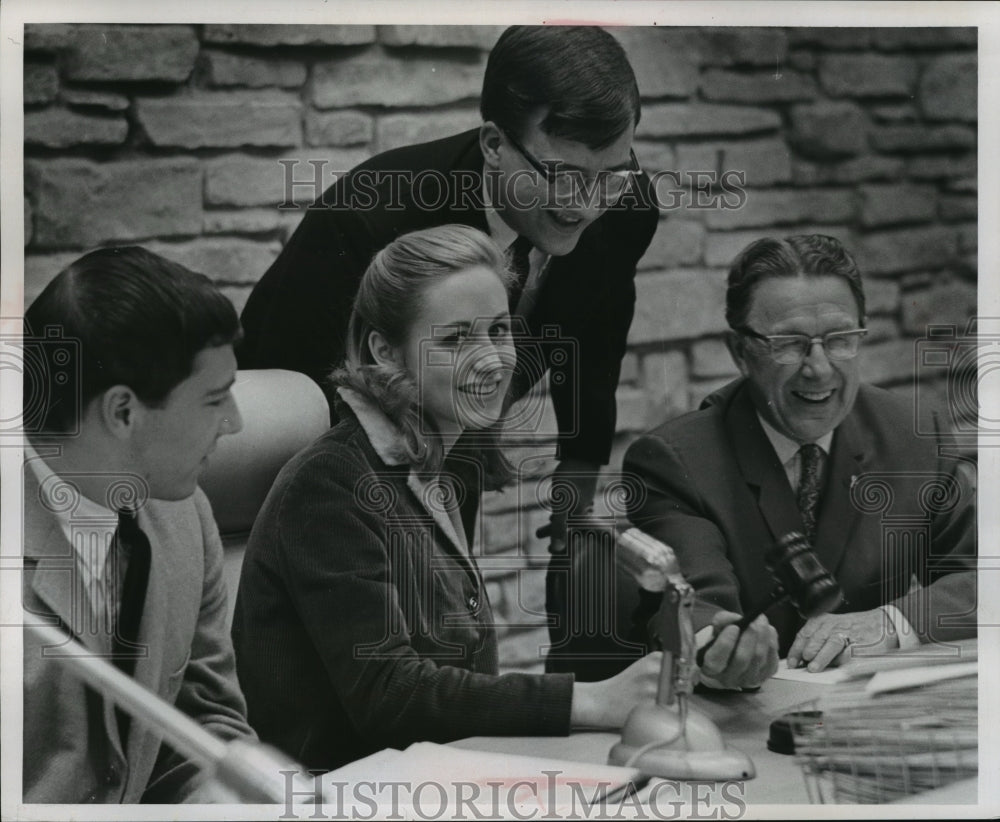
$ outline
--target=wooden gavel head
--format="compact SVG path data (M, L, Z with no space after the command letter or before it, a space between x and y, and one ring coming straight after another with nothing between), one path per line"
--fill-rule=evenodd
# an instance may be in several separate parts
M822 564L804 535L798 532L790 532L779 539L764 558L783 592L796 607L802 617L807 619L830 612L841 604L843 598L840 586L831 574Z

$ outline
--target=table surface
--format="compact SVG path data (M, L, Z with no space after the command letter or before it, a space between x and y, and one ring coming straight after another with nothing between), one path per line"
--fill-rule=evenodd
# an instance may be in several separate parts
M829 686L773 679L766 682L759 691L752 693L725 693L693 696L691 706L710 717L720 729L728 745L749 755L756 768L756 777L745 782L744 800L749 804L808 804L810 799L803 774L795 757L771 752L766 748L769 726L773 719L820 696ZM583 732L564 737L472 737L451 744L458 747L474 750L518 754L589 763L607 763L609 750L620 738L617 733Z

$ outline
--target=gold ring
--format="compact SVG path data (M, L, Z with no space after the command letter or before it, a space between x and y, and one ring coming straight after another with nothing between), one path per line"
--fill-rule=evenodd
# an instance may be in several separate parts
M852 644L852 640L847 634L843 633L838 633L834 636L842 642L845 648Z

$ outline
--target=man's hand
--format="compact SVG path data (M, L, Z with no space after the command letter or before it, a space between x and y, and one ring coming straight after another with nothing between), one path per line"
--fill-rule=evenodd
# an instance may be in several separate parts
M751 688L759 686L776 672L778 667L778 634L764 615L759 616L741 634L734 623L740 620L740 614L720 610L713 618L713 626L716 637L711 647L706 651L701 669L701 681L710 687L721 688Z
M536 538L550 538L550 554L560 554L565 551L567 538L567 516L582 514L592 507L600 466L579 460L567 459L559 463L551 478L550 503L552 514L549 523L536 530Z
M865 647L865 655L899 648L898 637L890 619L881 608L868 611L840 614L828 614L810 619L800 630L787 655L788 667L795 668L805 664L810 672L819 672L831 665L838 665L850 660L853 646Z

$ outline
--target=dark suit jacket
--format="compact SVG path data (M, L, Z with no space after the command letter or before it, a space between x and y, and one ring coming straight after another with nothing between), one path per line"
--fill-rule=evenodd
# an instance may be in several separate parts
M853 409L834 433L818 520L815 550L822 563L838 579L846 599L839 611L863 611L889 603L899 608L921 638L944 641L975 634L976 521L973 466L962 460L939 455L937 441L913 435L913 403L880 389L862 385ZM696 590L695 629L705 626L719 608L744 614L765 600L774 583L764 561L767 550L786 532L804 529L788 479L758 420L744 381L739 381L724 390L715 404L670 421L633 443L625 457L623 471L641 477L649 493L629 512L633 523L675 549L683 571ZM786 652L803 620L786 604L767 612L778 631L782 655ZM925 589L909 591L913 574ZM945 493L935 500L935 488Z
M411 231L452 223L469 225L489 233L481 197L483 161L476 129L445 139L389 151L375 157L338 180L308 212L280 255L254 288L242 315L245 336L237 351L240 368L282 368L304 372L325 387L332 404L333 389L324 382L331 369L342 361L348 320L360 280L374 254L398 236ZM600 464L608 462L615 426L615 394L634 306L636 264L648 246L657 227L657 211L633 198L633 207L608 211L586 229L573 253L553 259L535 308L528 320L528 338L542 341L534 345L522 338L518 346L520 372L512 387L516 395L524 394L550 367L552 397L561 436L560 455ZM545 326L558 326L562 342L543 336ZM565 349L568 340L572 356L563 364L556 352ZM415 190L407 181L424 171Z
M226 630L226 588L222 573L222 547L207 499L199 489L193 497L179 502L148 501L138 514L138 523L151 542L151 569L138 641L148 647L148 656L136 660L135 679L223 739L254 736L246 721L246 706L237 684L233 649ZM126 742L121 741L113 705L89 688L58 660L42 656L42 648L30 632L25 630L23 768L24 801L69 803L172 802L195 798L198 770L162 743L159 735L134 719ZM40 502L38 481L31 467L24 465L24 540L25 568L22 591L25 608L45 622L53 615L92 652L108 655L111 637L87 627L89 606L73 579L73 551L55 517Z
M391 425L380 413L355 395L354 407L366 419L364 428L350 407L339 408L342 422L296 456L280 473L254 525L244 560L233 627L240 681L248 701L250 722L263 738L312 768L331 769L386 747L404 748L420 739L441 742L474 735L568 734L573 679L567 675L498 674L498 644L487 592L475 560L467 552L433 490L421 484L398 450Z

